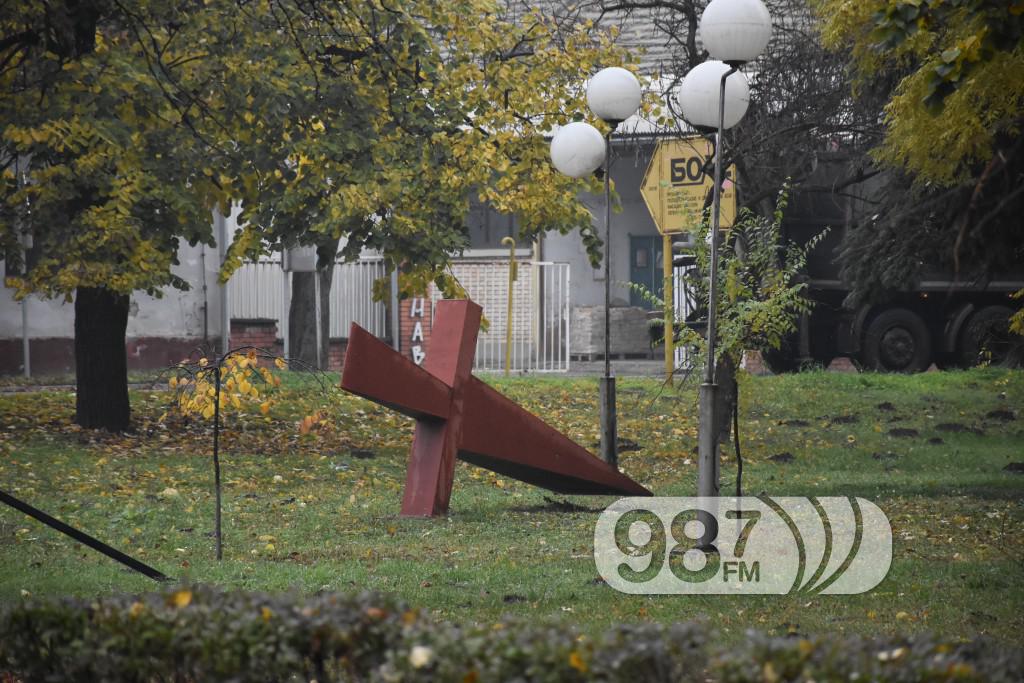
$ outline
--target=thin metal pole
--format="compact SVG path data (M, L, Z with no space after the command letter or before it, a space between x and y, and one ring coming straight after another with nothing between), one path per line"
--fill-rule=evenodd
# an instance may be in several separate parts
M220 284L221 332L221 355L225 355L230 349L230 314L228 292L228 282L224 282ZM226 260L227 240L226 218L222 207L218 205L214 215L220 261L218 272Z
M612 156L611 131L606 137L605 175L604 179L605 199L604 300L604 375L600 384L601 410L601 441L602 457L608 464L617 469L617 427L615 385L615 380L611 372L610 347L610 276L611 254L611 216L612 212L610 186L610 169Z
M27 296L21 300L22 332L23 368L24 376L27 378L31 377L30 340L29 333L29 300Z
M715 354L718 287L717 281L722 171L724 156L724 112L726 79L737 71L737 67L733 66L721 77L719 97L719 117L715 148L715 177L712 216L712 229L710 249L708 315L707 334L707 356L703 381L699 393L699 404L700 412L698 442L698 497L713 498L719 496L718 426L716 417L717 389L715 382ZM717 535L715 514L698 516L705 525L700 545L708 547Z
M610 274L611 252L611 217L610 170L612 149L611 144L611 132L606 138L606 153L604 187L606 212L605 217L604 284L604 333L604 341L605 361L604 376L607 378L611 377L610 350Z
M664 359L666 378L666 382L671 386L673 382L674 366L674 325L673 270L672 236L667 234L663 236L663 302L664 334Z
M213 368L215 385L214 425L213 440L213 457L215 481L215 554L218 561L222 561L222 509L221 478L219 454L220 411L221 381L221 365L226 358L222 356L219 363Z
M399 295L399 279L397 265L392 271L390 276L391 290L391 310L392 344L393 348L397 351L401 350L399 331L400 323L399 308L400 304Z
M320 269L317 268L314 272L315 321L316 329L316 366L317 370L323 370L322 353L321 297Z
M510 374L511 362L511 355L513 339L513 304L514 284L516 280L515 240L511 237L506 236L501 240L501 244L509 246L508 278L507 289L506 334L504 374L507 378Z
M290 307L290 272L283 269L283 287L282 296L283 298L281 318L283 347L282 351L285 358L290 358L290 338L289 329Z

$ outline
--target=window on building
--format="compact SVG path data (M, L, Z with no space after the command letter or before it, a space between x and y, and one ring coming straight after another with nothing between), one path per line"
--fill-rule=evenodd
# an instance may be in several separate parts
M466 220L470 241L470 249L476 250L491 249L502 249L506 248L500 241L505 237L510 236L518 240L518 225L514 215L497 213L489 204L481 202L473 197Z

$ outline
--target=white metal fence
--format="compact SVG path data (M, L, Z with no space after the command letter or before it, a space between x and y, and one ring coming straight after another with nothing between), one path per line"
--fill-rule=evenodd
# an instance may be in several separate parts
M570 264L562 263L521 261L518 267L518 278L513 288L511 371L518 373L535 372L566 372L569 368ZM508 263L500 261L456 261L451 268L472 299L481 305L489 326L478 335L474 371L504 372L507 320ZM351 323L356 322L379 338L386 335L387 317L385 303L372 301L373 282L387 275L383 261L373 258L335 265L330 298L330 334L331 338L346 337ZM279 334L283 334L287 309L285 279L279 260L265 259L255 263L244 264L233 276L228 290L231 318L260 318L277 320ZM435 291L434 301L441 297Z
M513 287L512 335L510 371L518 373L537 372L566 372L569 368L570 273L568 263L523 261L518 263L518 277ZM503 372L505 367L506 336L508 329L508 263L501 261L456 261L451 268L472 300L481 305L489 327L479 333L473 370L484 372ZM440 299L440 293L435 293L434 300Z
M347 337L351 323L356 322L378 337L386 335L386 309L384 303L372 301L373 282L387 275L383 260L370 258L348 263L335 263L330 296L329 334L331 338ZM286 322L283 318L287 309L285 279L288 275L282 269L279 259L265 259L255 263L244 264L231 278L229 289L229 303L232 318L261 318L278 320L278 334L283 333Z
M697 304L695 297L686 283L685 277L692 275L693 267L675 267L673 271L673 295L674 311L676 320L686 320L694 310ZM674 351L675 355L674 360L676 371L693 369L696 358L691 347L683 345L676 345Z

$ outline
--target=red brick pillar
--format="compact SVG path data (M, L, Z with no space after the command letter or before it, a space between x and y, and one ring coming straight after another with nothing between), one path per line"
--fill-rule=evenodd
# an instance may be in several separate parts
M429 347L432 325L432 302L429 292L425 295L412 297L402 300L399 307L399 336L401 352L421 366Z

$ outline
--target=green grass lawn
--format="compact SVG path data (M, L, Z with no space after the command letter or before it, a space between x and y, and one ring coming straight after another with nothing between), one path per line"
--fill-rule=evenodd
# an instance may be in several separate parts
M398 518L412 421L373 404L287 376L267 419L256 412L230 418L223 447L225 560L214 561L212 473L209 424L167 415L169 393L145 390L132 395L136 433L120 435L80 431L71 424L73 396L56 392L0 394L0 487L179 579L264 590L377 590L394 593L440 618L487 624L505 615L570 621L593 633L615 622L708 620L736 639L749 627L777 634L932 632L954 638L985 634L1014 642L1024 626L1024 475L1003 470L1024 457L1024 373L987 369L903 376L812 373L741 380L741 422L745 493L784 496L858 495L873 500L887 513L894 526L894 562L886 581L867 594L854 596L626 596L601 583L591 555L596 514L614 499L559 496L459 463L449 517L429 520ZM148 591L155 584L5 506L0 511L0 601L17 601L23 596ZM692 495L696 489L696 387L666 388L654 380L619 379L620 436L635 441L641 449L622 454L622 469L660 495ZM587 446L597 447L597 379L493 379L493 385ZM320 409L330 422L303 436L296 427L300 418ZM723 463L723 492L732 492L736 468L730 445Z

